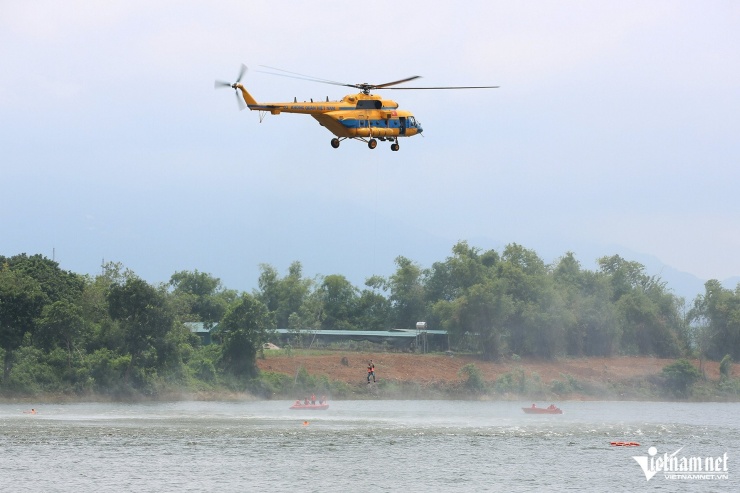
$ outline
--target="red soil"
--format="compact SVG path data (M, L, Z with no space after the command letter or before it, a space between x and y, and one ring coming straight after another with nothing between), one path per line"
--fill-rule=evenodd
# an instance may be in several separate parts
M497 362L486 362L471 356L457 355L390 353L344 352L340 351L330 354L313 355L296 351L291 356L265 351L265 359L258 359L259 370L294 375L302 367L312 376L326 376L330 379L353 384L362 383L366 378L366 367L368 360L372 359L375 365L377 378L399 382L413 382L423 385L438 383L448 384L465 380L465 375L460 375L460 369L471 362L478 368L486 381L493 382L502 375L521 368L529 379L536 373L543 383L548 385L554 380L564 380L564 374L572 377L580 383L591 383L599 385L607 385L613 383L624 383L660 374L662 369L676 360L644 357L623 357L562 359L553 361L525 359L519 361L505 360ZM715 381L719 379L719 364L715 362L703 362L703 369L707 378ZM692 360L695 366L699 367L699 360ZM347 364L341 363L345 357Z

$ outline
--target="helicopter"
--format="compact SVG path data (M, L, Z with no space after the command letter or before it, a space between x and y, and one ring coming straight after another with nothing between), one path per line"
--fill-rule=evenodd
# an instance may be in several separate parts
M310 115L335 136L330 142L333 148L338 148L343 140L353 139L365 142L370 149L375 149L380 141L388 141L392 151L399 151L399 138L422 135L423 127L410 111L400 110L397 102L371 93L375 89L416 90L483 89L496 89L500 86L453 86L431 87L391 87L421 78L414 75L400 80L378 84L363 83L351 84L312 77L271 67L264 67L281 73L259 71L270 74L359 89L359 93L347 95L338 101L322 101L298 102L296 97L293 102L279 102L263 103L257 102L240 81L248 70L243 63L235 82L215 81L215 88L231 88L235 90L237 102L241 111L245 108L260 112L260 121L268 114L293 113Z

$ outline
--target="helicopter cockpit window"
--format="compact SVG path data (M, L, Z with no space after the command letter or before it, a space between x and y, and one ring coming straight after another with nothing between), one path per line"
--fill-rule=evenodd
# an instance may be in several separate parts
M381 101L375 100L361 100L357 102L356 109L381 109L382 105Z
M409 117L408 120L408 126L410 127L414 127L416 126L416 122L414 117Z

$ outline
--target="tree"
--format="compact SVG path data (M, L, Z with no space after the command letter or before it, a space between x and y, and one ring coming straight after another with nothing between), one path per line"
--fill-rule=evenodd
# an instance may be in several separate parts
M127 382L133 369L157 368L160 360L166 359L167 355L161 354L162 345L165 336L172 328L174 317L168 309L164 292L157 290L138 277L131 277L126 280L124 284L115 284L111 286L107 296L110 316L122 326L123 332L123 352L131 355L131 360L126 373ZM146 379L142 376L137 383L146 384Z
M536 354L535 342L544 327L539 325L536 314L546 309L541 305L546 302L544 294L551 280L547 276L546 266L536 253L517 244L510 244L505 247L502 257L502 261L498 264L498 274L504 283L507 294L511 297L513 308L505 324L509 333L509 350L519 355Z
M608 276L611 282L613 289L613 299L616 301L636 287L641 287L646 288L656 280L645 274L643 265L634 261L628 261L617 255L607 257L603 257L598 260L601 272Z
M502 337L504 333L504 325L514 308L511 298L506 292L504 285L500 280L491 280L487 282L474 285L467 289L465 294L457 300L457 316L460 322L461 326L478 338L480 347L484 359L489 360L498 358L502 349Z
M697 380L701 377L700 373L687 359L681 359L663 368L662 373L666 380L667 386L677 395L682 397L687 395L690 387Z
M222 318L225 313L227 305L226 299L218 295L224 291L220 280L208 274L196 270L192 272L186 271L179 271L172 275L169 283L173 288L173 294L176 299L180 300L187 306L187 310L192 316L192 321L203 322L205 326L210 328Z
M263 343L267 342L271 326L271 319L267 307L252 295L244 293L239 300L230 306L219 325L219 331L223 336L222 351L222 359L228 372L237 377L254 377L258 371L256 365L256 353Z
M343 275L329 275L324 278L319 288L320 297L322 301L323 309L323 314L322 327L325 329L340 329L351 330L357 328L354 323L357 309L358 297L358 290Z
M577 320L578 330L575 337L581 336L583 356L611 356L618 352L621 335L621 330L614 305L611 301L612 293L610 285L602 274L594 273L589 273L585 278L583 290L584 295L577 313Z
M359 298L356 303L356 313L355 322L357 327L364 330L383 330L387 328L390 320L391 308L389 300L380 293L372 289L364 289L360 294Z
M64 299L75 302L81 294L84 287L84 278L77 274L59 269L58 263L39 254L31 256L21 254L8 258L0 256L0 265L6 264L9 269L27 276L37 281L45 296L48 303Z
M46 298L38 281L23 273L10 270L8 263L0 264L0 345L4 351L4 361L3 380L7 379L8 374L11 368L12 352L20 346L26 333L31 334L35 331L35 319L41 314Z
M490 269L499 262L498 254L492 250L481 254L479 249L471 247L464 241L460 241L452 249L453 255L449 257L443 262L434 262L429 278L425 284L425 293L428 301L435 302L439 300L445 300L450 301L462 295L465 289L482 282L489 274Z
M281 278L277 272L272 266L265 264L260 264L261 272L258 283L260 289L255 295L268 309L274 317L278 328L288 328L291 315L299 313L314 284L313 280L303 278L301 263L296 261L289 266L288 273L285 277Z
M49 350L56 346L62 347L67 351L68 359L68 366L71 367L72 355L72 349L75 347L85 328L85 322L82 316L82 310L80 306L71 303L65 300L60 300L44 307L40 318L38 322L37 337L42 342L42 346Z
M416 264L402 255L394 259L398 270L388 279L388 286L390 293L390 300L392 308L392 318L395 328L413 329L417 322L423 320L426 314L425 293L423 281L423 270Z
M679 336L682 330L683 323L678 311L680 300L666 291L665 283L656 276L649 276L645 274L643 266L636 262L629 262L617 255L599 259L600 270L609 280L612 290L612 300L616 307L622 329L621 349L627 353L668 357L677 356L680 352Z
M468 363L458 371L458 376L464 377L464 385L469 390L478 393L485 391L486 385L482 373L478 367L472 363Z
M584 352L584 345L585 335L582 322L582 311L587 294L584 289L587 272L581 271L581 265L572 252L568 252L559 259L552 270L553 288L559 293L562 303L561 320L563 327L564 346L566 354L576 356L582 356Z
M697 297L692 308L689 313L689 319L698 327L695 341L701 352L711 359L718 360L728 353L734 359L740 358L740 284L734 293L722 287L718 280L709 280L705 285L705 294Z

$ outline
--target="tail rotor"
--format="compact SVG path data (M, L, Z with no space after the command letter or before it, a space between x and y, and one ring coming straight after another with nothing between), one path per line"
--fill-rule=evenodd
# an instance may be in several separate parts
M240 95L238 90L237 85L241 80L247 71L247 67L243 64L242 64L236 81L232 83L224 81L218 80L215 81L214 86L215 89L225 88L229 87L234 89L238 107L240 111L246 108L246 103Z

